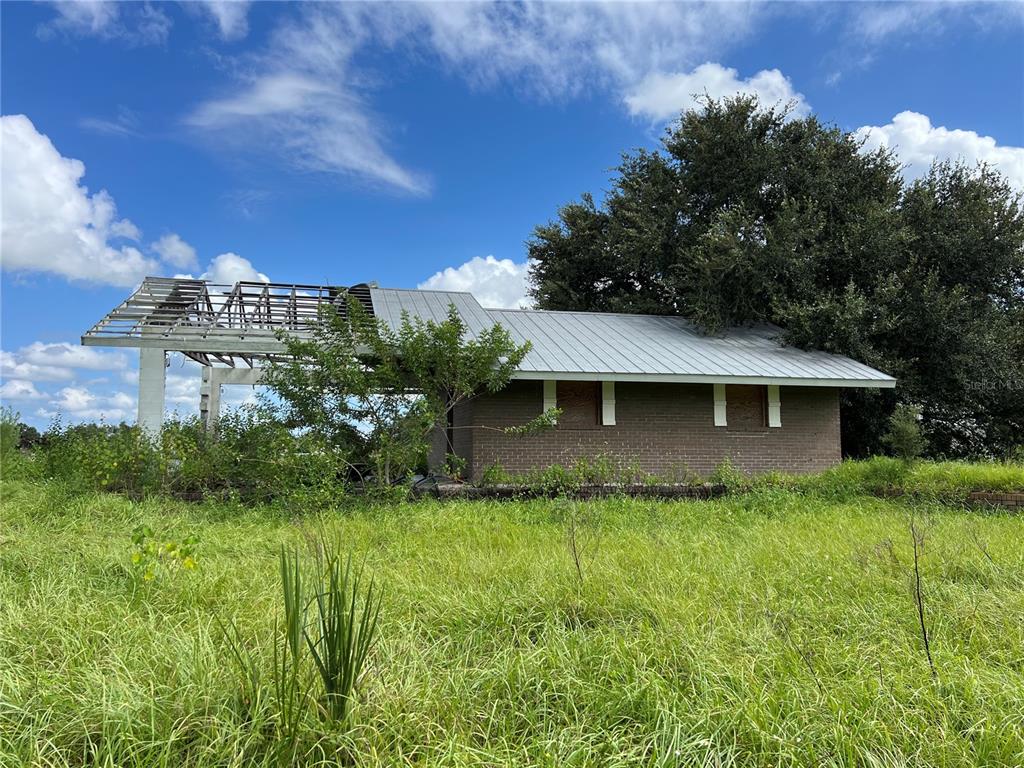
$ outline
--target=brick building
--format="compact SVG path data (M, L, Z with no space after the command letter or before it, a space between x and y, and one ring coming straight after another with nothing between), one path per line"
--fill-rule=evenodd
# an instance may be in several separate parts
M718 335L705 335L683 317L483 308L469 293L391 289L365 284L350 287L238 282L230 287L191 279L147 278L137 290L82 337L82 344L139 348L139 424L152 433L159 432L163 418L167 352L180 352L202 365L201 411L209 421L216 419L222 385L259 383L262 372L256 363L286 352L277 332L305 335L326 306L343 313L353 297L377 318L397 329L405 314L442 322L454 305L472 336L500 323L517 343L531 346L508 387L499 393L481 395L455 409L446 428L436 430L430 462L440 468L448 452L463 458L469 478L478 479L487 468L496 465L511 473L601 457L657 475L707 474L725 458L748 474L775 469L799 473L822 469L840 460L839 390L845 387L895 387L894 378L847 357L783 346L778 328L767 326L733 328ZM524 424L555 406L562 411L556 427L531 437L511 437L502 428Z
M599 458L671 479L710 472L726 457L745 474L777 470L796 473L822 470L840 460L839 389L846 387L894 387L894 378L844 356L786 347L779 340L781 330L772 326L737 327L718 335L705 335L684 318L627 314L483 309L470 294L389 290L374 291L374 312L395 324L403 312L440 320L453 302L472 332L501 323L518 343L530 342L531 348L507 389L494 394L486 393L456 407L445 430L435 432L430 465L439 470L447 452L464 459L466 477L476 480L492 465L514 474ZM503 428L524 424L554 406L561 410L556 428L526 437L509 436Z

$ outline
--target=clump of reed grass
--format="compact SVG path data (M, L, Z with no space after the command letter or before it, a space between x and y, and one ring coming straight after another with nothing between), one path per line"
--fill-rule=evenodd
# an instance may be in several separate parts
M262 702L271 706L275 735L275 752L279 762L290 764L296 759L304 723L314 711L334 729L343 732L350 727L357 690L376 640L382 599L381 591L372 577L364 590L362 568L353 566L351 555L343 555L339 543L322 536L317 542L312 566L305 566L297 549L280 548L279 565L282 615L275 620L271 649L273 661L270 672L272 695L268 702L263 695L264 685L259 655L250 650L233 620L222 625L229 657L238 672L244 708L250 712Z

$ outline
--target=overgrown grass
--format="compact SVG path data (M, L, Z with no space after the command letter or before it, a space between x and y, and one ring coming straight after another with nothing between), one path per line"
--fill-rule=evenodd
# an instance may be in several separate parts
M836 495L853 494L892 490L920 496L949 500L965 499L971 491L1024 491L1024 464L1017 462L999 462L918 461L909 463L894 458L876 457L865 461L846 461L820 474L788 479L785 484Z
M0 516L0 765L206 766L268 765L293 758L275 742L272 710L260 696L249 697L219 623L233 620L259 674L270 673L274 650L258 642L282 625L279 548L315 546L317 530L335 535L385 590L375 646L346 727L300 713L294 761L299 764L422 765L1020 766L1024 758L1024 520L1009 513L985 513L927 502L854 496L837 500L768 487L713 502L630 501L410 504L289 517L275 508L128 500L119 496L67 494L53 483L5 482ZM146 582L131 563L132 531L143 523L162 541L194 538L195 569L167 568ZM937 680L929 672L914 596L911 512L924 539L920 555L922 596ZM569 529L586 538L579 570L566 540Z

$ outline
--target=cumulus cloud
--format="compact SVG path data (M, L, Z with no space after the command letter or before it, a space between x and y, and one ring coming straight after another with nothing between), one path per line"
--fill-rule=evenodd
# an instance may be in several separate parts
M133 287L144 275L157 271L157 261L147 257L136 247L122 242L138 240L138 230L128 219L119 219L113 198L104 190L91 194L80 182L85 173L83 162L61 156L47 136L38 132L25 115L1 116L3 173L0 182L4 202L0 227L4 269L48 272L73 279Z
M127 368L127 359L123 353L100 351L93 348L66 342L52 343L45 343L37 341L19 350L16 354L18 358L35 365L73 369L102 370L121 370Z
M36 416L52 419L58 416L69 421L99 421L112 422L131 421L135 414L136 399L125 392L98 393L84 386L69 386L63 388L44 405L36 411Z
M92 193L81 183L87 169L80 160L62 156L47 136L40 133L25 115L0 116L1 152L0 196L4 200L0 220L0 262L4 270L47 273L73 280L133 288L146 276L166 273L161 261L180 269L196 265L195 251L176 234L168 234L153 243L148 253L139 248L140 231L129 219L119 217L113 197L105 189Z
M78 370L99 371L118 371L126 369L128 365L127 356L119 352L104 352L66 342L54 343L34 342L14 352L0 350L0 378L35 382L54 381L68 381L74 379Z
M59 34L77 37L95 37L107 40L118 40L130 46L161 45L166 43L172 24L171 18L159 8L147 2L139 3L109 2L105 0L68 0L52 3L57 15L37 28L40 39L47 39Z
M232 284L241 281L270 283L269 276L257 271L250 261L232 252L228 252L217 256L210 263L206 271L200 275L200 279L207 280L217 284Z
M9 380L0 385L0 400L4 401L21 402L34 400L45 399L46 395L42 394L37 390L32 382L21 380Z
M20 358L17 354L0 350L0 379L16 379L28 381L52 381L69 380L74 378L74 371L65 367L42 366L28 362Z
M59 415L67 421L118 421L130 419L134 413L135 401L133 397L121 391L98 391L95 387L104 383L105 377L95 375L110 372L127 373L128 357L121 352L104 352L66 342L54 343L34 342L14 352L0 351L0 400L16 404L37 404L34 414L37 419L50 420ZM64 385L55 391L43 385L61 381ZM86 381L79 381L84 373Z
M198 263L195 249L176 234L171 233L163 236L151 245L152 250L160 256L163 261L172 266L183 269L198 268Z
M865 141L865 150L887 147L893 149L905 166L905 175L909 178L916 178L926 174L934 161L961 159L970 164L984 162L992 165L1005 175L1013 186L1019 190L1024 190L1024 147L999 146L994 138L980 135L973 131L934 126L928 116L910 111L905 111L896 115L891 122L883 126L862 126L855 133Z
M457 267L449 267L436 273L418 285L419 289L471 292L483 306L495 308L521 308L530 306L531 302L528 296L528 262L516 263L509 259L496 259L492 254L485 257L475 257Z
M795 90L790 80L777 69L762 70L746 79L741 78L736 69L724 67L720 64L707 62L688 72L654 72L648 75L627 93L624 100L630 113L657 121L678 117L682 111L699 107L701 98L707 96L716 99L742 94L756 96L762 105L792 105L792 116L803 117L810 113L810 107L803 95Z

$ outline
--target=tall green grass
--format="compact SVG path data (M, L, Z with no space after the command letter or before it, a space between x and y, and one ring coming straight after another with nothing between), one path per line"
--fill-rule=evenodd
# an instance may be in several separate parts
M515 503L420 503L293 517L275 508L128 500L118 496L69 494L53 483L5 482L0 518L0 765L206 766L297 765L762 766L1019 766L1024 757L1024 520L1013 514L971 511L920 500L886 500L864 496L833 498L769 487L708 503L612 499L574 505L544 500ZM266 638L286 635L279 557L282 546L306 559L315 552L318 531L328 531L384 586L377 633L344 727L308 711L294 715L294 742L284 749L272 687L249 684L220 625L230 616L255 679L271 680L276 651ZM195 537L196 570L168 569L146 582L130 564L132 530L146 523L162 541ZM916 606L911 511L920 534L920 588L937 680L931 677ZM578 570L567 534L587 541Z
M777 484L819 492L835 496L846 496L884 491L896 491L923 497L950 501L965 500L971 491L1024 491L1024 464L1013 461L992 461L974 462L952 461L921 461L909 462L887 457L875 457L867 460L845 461L819 474L798 477L780 478Z

